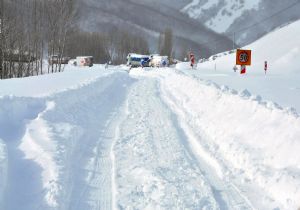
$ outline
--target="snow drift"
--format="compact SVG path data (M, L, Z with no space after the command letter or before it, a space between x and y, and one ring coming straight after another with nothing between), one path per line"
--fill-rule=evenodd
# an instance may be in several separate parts
M182 110L181 119L189 125L198 137L205 136L203 139L198 138L199 142L204 145L206 150L209 151L212 157L216 158L223 169L224 177L231 173L237 180L237 182L243 182L247 185L252 187L255 185L263 191L259 193L262 197L261 198L251 199L257 206L264 205L270 197L281 204L280 208L287 209L295 209L299 207L300 193L300 178L299 167L300 159L298 154L300 150L300 118L296 115L280 108L271 102L262 102L261 97L251 96L246 90L239 93L225 86L220 87L214 83L194 80L174 74L167 75L164 88L169 92L168 99L175 101L169 104L173 106L175 111Z

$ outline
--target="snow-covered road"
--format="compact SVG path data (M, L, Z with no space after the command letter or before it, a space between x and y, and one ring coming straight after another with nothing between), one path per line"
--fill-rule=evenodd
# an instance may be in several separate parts
M134 84L129 93L126 105L126 115L123 121L120 125L119 137L115 147L116 160L118 168L116 172L117 178L117 185L119 189L118 204L121 209L170 209L174 208L181 209L218 209L218 204L215 200L212 192L196 162L194 157L186 143L186 136L178 124L177 118L162 100L160 94L160 84L158 78L151 78L141 76L137 78L138 82Z
M130 164L131 166L123 172L124 169L120 171L121 177L125 177L120 181L122 187L127 181L128 183L122 188L121 197L125 196L122 208L127 207L129 200L133 200L129 205L137 209L247 209L251 209L247 199L229 183L222 179L222 175L215 160L206 156L205 151L197 140L203 138L195 135L192 127L189 127L188 122L180 117L184 110L177 106L178 100L170 95L174 92L166 87L166 79L175 72L151 72L136 70L130 73L139 80L132 89L127 101L128 113L124 123L125 127L121 130L124 134L120 136L119 144L121 147L115 154L122 154L119 162L125 161L123 169ZM135 177L143 177L137 181ZM122 152L121 148L126 148L126 150ZM128 177L133 177L133 179L128 180ZM137 196L132 198L132 194Z
M298 154L300 150L300 121L298 115L276 107L244 92L239 93L226 87L218 87L215 83L203 81L170 68L160 69L136 69L126 72L119 66L110 71L104 71L81 73L85 80L75 79L77 86L70 81L69 88L60 92L55 90L41 91L34 98L5 96L0 98L0 209L6 210L59 209L81 210L86 209L96 210L125 209L294 209L300 206L300 160ZM69 77L73 73L64 73Z

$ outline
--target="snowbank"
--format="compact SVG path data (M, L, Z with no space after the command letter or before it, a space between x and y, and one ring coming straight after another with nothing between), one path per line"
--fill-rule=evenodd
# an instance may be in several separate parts
M178 113L182 121L188 124L200 139L198 139L211 155L213 157L217 159L223 171L224 176L236 179L239 185L252 186L257 186L261 191L257 193L261 198L253 196L250 200L257 204L256 206L263 206L272 199L276 202L277 207L284 209L297 209L300 205L300 175L299 170L300 158L299 154L300 148L300 119L296 113L289 110L283 109L275 103L263 101L260 96L256 96L252 95L246 90L238 92L225 86L219 86L212 82L204 81L179 74L169 73L165 78L163 88L166 92L166 100L173 108L175 112L179 110L184 110L184 113Z
M112 73L112 71L104 71L105 69L104 65L95 65L91 68L87 67L75 67L71 65L68 65L64 72L51 74L46 74L38 76L29 77L23 78L17 78L5 80L0 80L0 96L11 95L17 96L32 97L41 97L72 89L76 89L82 86L87 85L95 81L100 77L108 75Z
M43 188L46 193L45 197L47 204L51 207L57 207L58 203L57 201L61 193L62 187L58 182L59 174L58 164L55 160L55 153L59 152L57 143L51 139L51 133L50 129L47 125L46 121L42 119L44 113L52 109L54 109L55 105L53 102L47 102L47 106L45 110L38 115L36 119L32 120L26 127L25 134L21 140L21 145L20 143L19 149L24 152L25 157L23 158L32 160L38 164L42 169L42 178Z
M87 139L90 127L94 124L95 130L90 132L96 135L103 124L115 112L114 108L120 104L116 101L122 101L121 93L126 94L126 83L133 82L123 70L112 68L105 71L97 71L103 69L96 66L92 68L75 68L61 73L41 76L0 81L0 91L4 96L0 96L0 209L21 209L28 210L41 208L46 209L67 209L69 205L76 205L75 200L79 200L77 193L76 198L70 199L76 186L71 184L76 181L71 179L77 175L82 176L84 170L72 171L77 163L72 161L86 160L90 153L83 149L81 140L90 141L90 145L95 141L99 141L99 136ZM74 152L75 148L83 153L77 158L78 152ZM69 122L71 116L75 116L76 120ZM80 135L80 131L86 131L85 136ZM92 114L87 113L88 109L92 110ZM85 123L90 119L89 126ZM52 122L53 118L58 120Z

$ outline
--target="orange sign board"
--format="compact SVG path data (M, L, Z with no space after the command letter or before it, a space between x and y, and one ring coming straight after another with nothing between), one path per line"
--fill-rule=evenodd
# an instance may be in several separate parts
M246 65L250 66L251 64L251 50L246 50L238 49L236 55L236 65Z

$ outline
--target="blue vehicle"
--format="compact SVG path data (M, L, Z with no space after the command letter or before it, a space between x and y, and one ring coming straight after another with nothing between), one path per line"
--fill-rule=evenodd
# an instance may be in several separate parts
M145 55L133 54L128 54L127 59L127 65L133 68L138 67L149 67L150 60L150 56Z
M150 59L149 57L145 57L141 59L141 66L144 67L149 67Z

